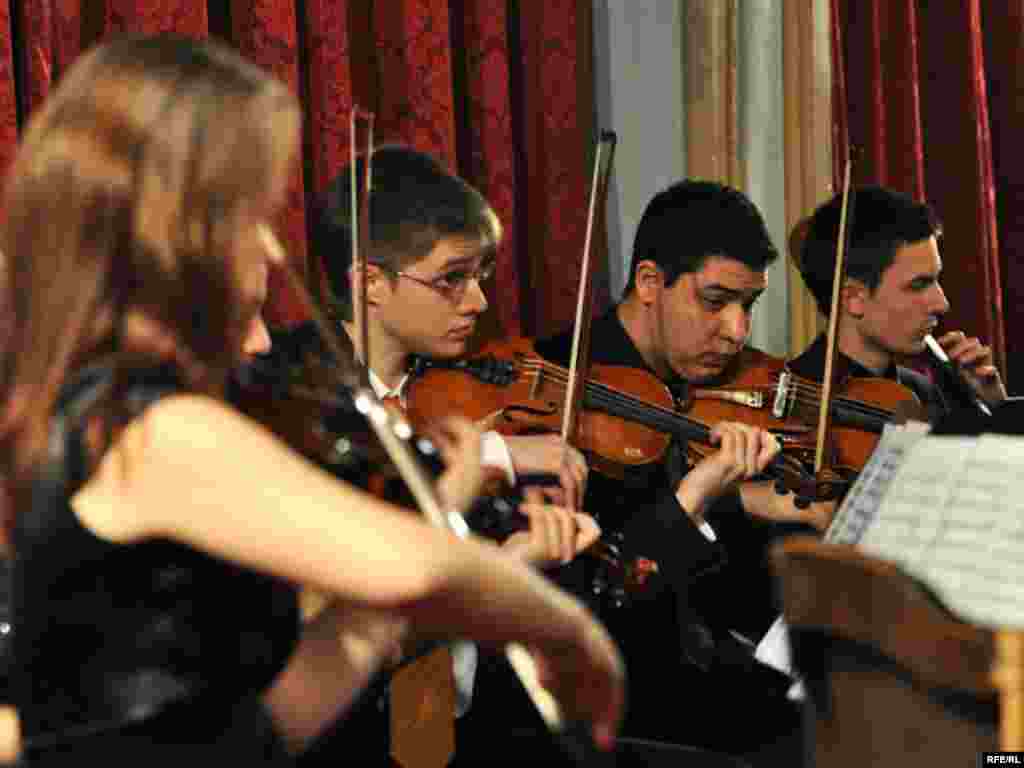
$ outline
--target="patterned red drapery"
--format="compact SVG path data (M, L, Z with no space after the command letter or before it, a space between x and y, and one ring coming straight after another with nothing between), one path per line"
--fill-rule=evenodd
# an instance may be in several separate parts
M17 119L17 99L14 83L14 67L11 35L0 35L0 162L6 170L15 152L18 134ZM8 2L0 2L0 23L3 29L10 29L11 23L10 6Z
M854 182L880 184L900 190L932 205L944 224L942 285L952 305L942 329L961 329L992 344L998 364L1011 384L1021 380L1015 353L1023 344L1007 334L1007 329L1020 325L1013 319L1024 310L1008 279L1016 270L1013 245L1024 245L1024 229L1017 222L1024 211L1024 196L1015 192L1012 178L1022 179L1020 160L1011 149L1023 126L1016 90L1002 81L1005 73L1015 83L1020 76L1014 67L1021 63L1021 12L985 14L978 0L947 4L924 3L919 0L833 0L836 110L836 158L846 157L846 141L854 148Z
M13 154L18 130L75 56L101 38L124 32L172 32L199 37L218 36L281 78L299 94L305 114L303 147L280 228L296 266L306 273L307 211L318 193L349 159L348 113L354 102L375 112L377 142L404 142L429 152L477 186L494 205L505 229L495 284L486 288L493 305L484 324L492 334L547 334L570 324L583 244L589 157L593 148L589 5L564 1L495 3L483 0L291 0L89 0L28 0L0 3L0 158L4 168ZM280 322L301 319L300 307L276 280L272 287L271 315Z

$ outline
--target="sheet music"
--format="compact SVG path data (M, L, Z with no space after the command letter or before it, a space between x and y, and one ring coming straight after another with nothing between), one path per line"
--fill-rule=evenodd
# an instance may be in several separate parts
M898 563L903 569L930 587L949 608L967 621L990 626L1024 627L1024 483L1024 439L987 433L979 437L931 437L914 443L891 479L872 524L863 532L860 544L866 553Z
M876 448L861 471L840 507L824 536L825 542L843 544L856 544L860 542L865 532L877 518L880 505L888 490L893 478L911 449L931 430L924 422L910 421L903 425L887 424Z

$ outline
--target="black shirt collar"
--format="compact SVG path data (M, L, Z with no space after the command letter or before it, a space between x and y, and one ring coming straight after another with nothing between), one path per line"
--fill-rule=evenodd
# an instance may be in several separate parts
M788 367L799 376L816 380L820 380L825 366L825 356L827 349L826 338L823 333L817 337L807 350L789 363ZM838 377L876 378L880 375L837 350L834 366ZM895 362L891 362L880 377L899 382L900 378L898 369Z

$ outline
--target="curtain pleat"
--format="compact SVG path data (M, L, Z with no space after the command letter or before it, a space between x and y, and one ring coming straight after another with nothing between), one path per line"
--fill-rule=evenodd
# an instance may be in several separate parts
M1021 171L1020 143L1024 133L1024 58L1024 5L1017 3L981 5L987 94L998 229L999 259L1002 280L1004 321L1001 325L1004 329L1024 328L1024 175ZM1009 332L1005 334L1007 377L1011 386L1024 381L1024 335Z
M588 181L586 157L594 141L587 118L588 109L581 111L578 98L577 10L573 2L524 2L519 5L519 31L522 45L520 64L523 82L521 111L524 127L525 174L519 179L525 204L525 218L520 218L519 239L528 263L526 303L530 308L530 323L523 330L533 335L545 335L573 324L586 221Z
M403 142L430 153L478 187L495 207L505 230L495 282L485 288L492 307L482 323L485 335L552 332L571 324L584 237L589 176L594 137L589 3L470 0L233 0L84 0L26 0L19 4L2 3L0 108L4 134L0 138L0 162L7 162L15 150L19 122L44 99L79 52L108 36L129 32L171 32L198 37L209 35L212 15L217 35L287 83L300 98L304 112L302 151L279 228L294 265L307 275L307 207L349 160L349 114L353 103L375 112L376 143ZM275 273L267 312L273 322L288 323L304 319L298 303ZM605 249L599 225L595 257L601 265L597 304L607 304ZM18 11L19 41L12 41L11 8ZM22 84L15 88L15 56Z
M944 223L942 284L952 306L940 330L960 329L993 345L997 364L1006 372L1005 318L996 202L1002 191L996 180L1020 175L1015 157L1006 151L999 156L1002 166L994 167L985 71L994 65L999 73L1014 72L996 58L991 61L982 36L981 5L977 0L946 4L904 0L838 0L835 49L837 86L845 90L845 101L837 105L837 129L847 126L854 157L855 182L886 185L931 203ZM1008 100L1017 101L1017 91L1001 100L999 116L1006 113ZM1004 127L999 140L1004 148L1011 139ZM845 150L837 140L836 155Z
M53 71L54 37L54 17L56 13L54 3L49 0L42 0L35 2L25 3L20 7L22 36L21 46L17 54L20 58L23 74L23 96L22 105L26 114L31 114L48 94L55 75Z
M843 39L844 84L847 123L856 183L878 183L898 189L919 199L925 195L920 110L915 0L865 0L842 3L839 33ZM840 182L846 151L838 157L836 188L841 188Z
M15 153L17 143L18 129L17 99L13 61L11 12L10 3L5 0L0 2L0 166L3 170L7 169Z
M377 98L379 131L382 139L400 141L439 157L451 170L456 170L454 101L452 83L452 64L449 37L449 16L447 0L397 0L374 4L374 20L379 78Z
M234 41L242 53L275 75L300 96L300 57L296 9L293 2L234 0L231 7ZM306 197L303 176L303 158L300 156L288 190L286 206L280 221L280 232L288 250L290 262L302 275L306 275ZM272 272L269 288L268 313L272 322L287 324L307 319L300 303L290 292L280 274Z
M110 35L130 32L148 34L171 32L198 38L205 38L208 32L207 4L193 0L105 0L106 8L104 31L105 35ZM88 0L95 3L100 0Z
M22 33L19 48L17 52L22 69L22 105L23 117L29 116L47 96L53 84L82 50L82 33L81 0L30 0L20 5L20 18Z
M849 112L847 93L846 55L844 47L845 36L844 17L845 0L831 0L831 22L830 27L832 54L832 75L833 79L832 98L832 117L833 121L832 144L833 189L838 190L842 188L845 165L851 146Z
M514 257L517 249L517 212L516 141L513 121L511 88L493 88L492 83L510 83L510 53L507 6L503 3L496 5L488 0L466 0L462 13L465 57L463 61L466 105L467 145L460 154L467 179L481 190L491 203L504 226L504 238L499 252L495 284L503 287L501 291L490 290L488 295L493 297L490 319L498 326L489 330L490 335L520 335L523 331L520 265Z
M823 319L799 272L799 254L804 234L803 224L816 207L832 196L832 156L830 119L833 93L833 81L829 76L829 37L819 42L817 30L824 19L831 18L828 4L815 0L793 0L784 4L784 52L785 160L786 229L789 234L786 245L788 290L789 350L792 355L799 354L824 329Z
M308 144L312 186L314 193L321 193L333 178L350 160L349 116L355 101L351 70L348 15L350 6L346 0L307 0L305 24L307 70L305 74L307 99L306 111Z
M924 130L926 194L945 224L942 245L944 268L943 286L952 308L942 329L958 329L980 337L993 346L999 366L1005 369L1001 293L990 138L978 0L965 0L940 10L933 8L919 10L921 74L920 83Z
M685 79L685 120L687 177L707 179L743 189L745 172L739 144L738 119L738 25L739 9L736 0L692 0L687 4L684 48L686 53Z

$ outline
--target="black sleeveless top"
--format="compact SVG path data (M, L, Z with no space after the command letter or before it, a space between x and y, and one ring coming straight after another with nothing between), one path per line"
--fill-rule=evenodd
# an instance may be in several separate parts
M68 501L85 480L81 432L64 427L69 406L89 394L106 374L92 370L66 389L51 434L51 456L34 486L32 508L20 516L14 533L12 698L19 709L27 761L42 764L82 763L83 758L128 758L160 764L222 756L233 764L285 764L289 762L258 697L283 667L297 640L300 622L295 588L168 540L121 544L104 541L82 526ZM174 377L151 371L134 378L128 392L140 409L176 388ZM189 488L180 489L182 501L187 503Z

